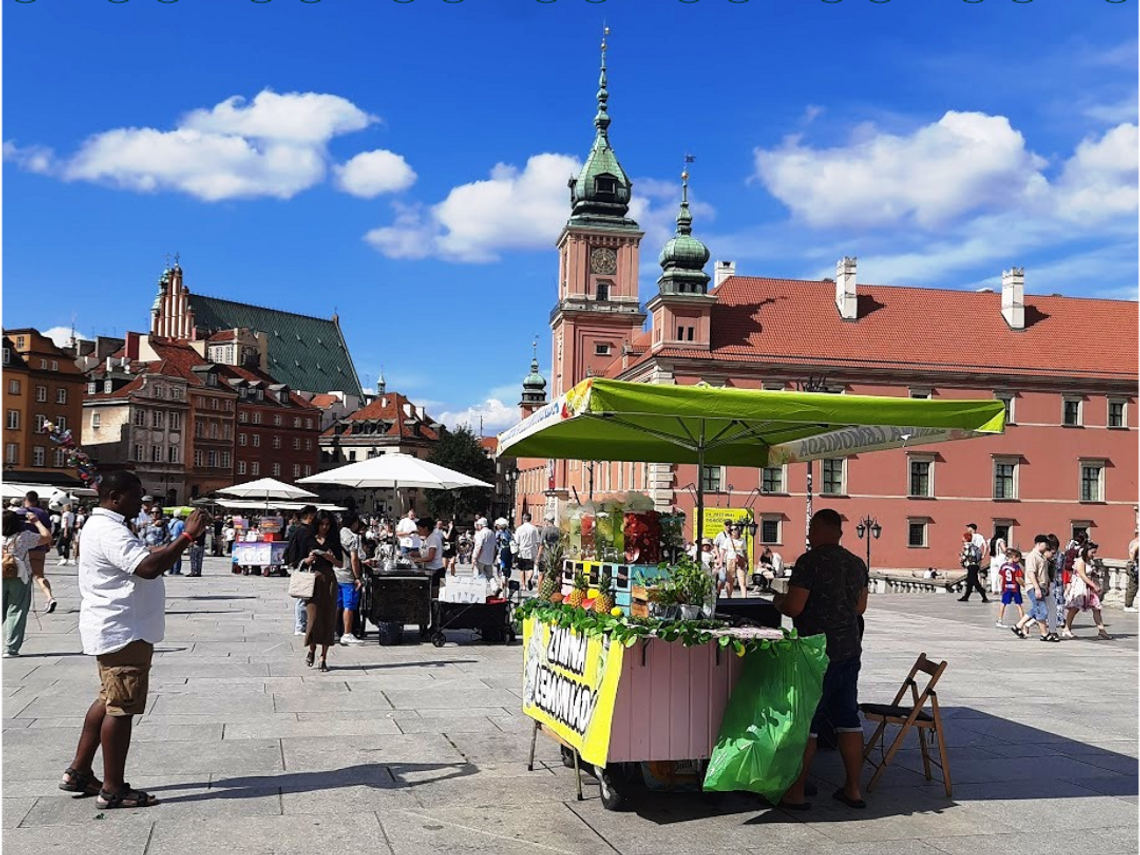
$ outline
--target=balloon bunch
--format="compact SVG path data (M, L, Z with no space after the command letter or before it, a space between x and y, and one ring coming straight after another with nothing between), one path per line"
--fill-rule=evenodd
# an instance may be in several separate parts
M45 421L44 428L49 434L49 438L53 444L60 446L68 451L67 464L77 470L80 479L86 486L95 487L100 483L102 477L86 452L76 445L70 429L60 430L53 422Z

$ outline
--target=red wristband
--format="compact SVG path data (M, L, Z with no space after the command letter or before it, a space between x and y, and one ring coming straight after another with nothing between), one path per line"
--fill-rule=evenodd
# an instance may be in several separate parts
M179 538L185 537L188 541L188 545L194 543L195 538L189 535L185 531L179 535Z

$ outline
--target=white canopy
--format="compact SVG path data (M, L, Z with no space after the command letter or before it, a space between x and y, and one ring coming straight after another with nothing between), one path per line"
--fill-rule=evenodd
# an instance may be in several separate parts
M216 502L219 506L229 509L246 509L263 510L267 507L266 501L260 501L237 499L221 499ZM290 510L299 510L307 505L303 502L277 501L271 499L267 506L271 509ZM344 507L332 504L313 503L318 509L338 512L348 510Z
M297 483L314 484L333 484L358 489L407 488L438 489L455 489L471 487L491 488L491 485L466 475L403 453L390 453L350 464L300 479Z
M16 483L4 483L0 494L4 500L15 498L23 499L26 493L33 490L39 494L41 500L67 502L74 502L78 496L87 497L94 497L98 493L95 489L78 487L67 489L51 485Z
M290 500L315 498L316 494L303 489L272 478L263 478L258 480L221 489L216 492L241 498L266 500L273 499Z

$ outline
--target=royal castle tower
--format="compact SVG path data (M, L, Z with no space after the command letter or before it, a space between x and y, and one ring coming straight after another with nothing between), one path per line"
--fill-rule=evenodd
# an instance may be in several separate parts
M569 181L571 214L558 239L559 260L558 301L552 314L553 365L552 394L556 397L584 378L602 373L624 346L640 333L647 316L641 311L638 293L639 246L643 233L628 215L632 184L619 162L609 140L608 90L606 60L608 27L603 38L594 143L580 174Z

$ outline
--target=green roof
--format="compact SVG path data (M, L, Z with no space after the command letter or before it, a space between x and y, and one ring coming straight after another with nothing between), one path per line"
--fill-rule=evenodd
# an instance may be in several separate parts
M362 395L361 384L339 326L335 320L314 317L241 303L224 299L191 294L189 298L199 333L206 334L237 328L245 328L266 334L268 341L268 374L295 390L316 393L339 391L358 396Z

